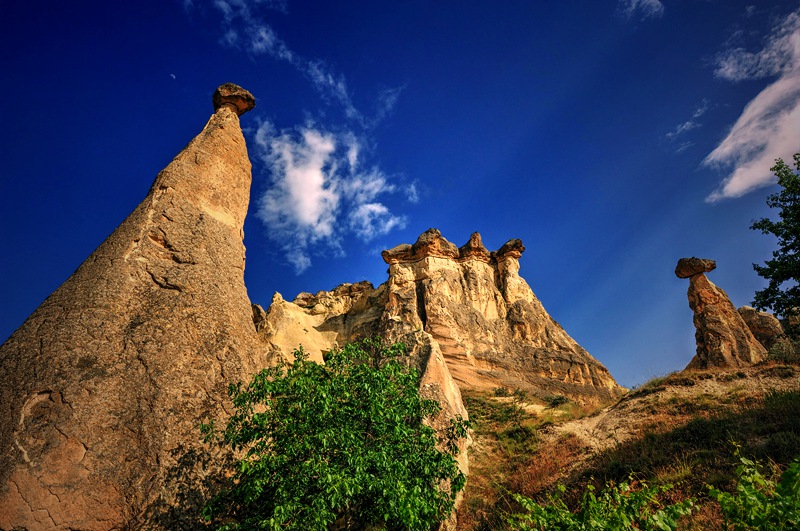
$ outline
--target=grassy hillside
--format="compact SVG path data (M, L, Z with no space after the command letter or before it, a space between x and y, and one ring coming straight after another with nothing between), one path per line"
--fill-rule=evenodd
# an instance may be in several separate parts
M631 391L615 403L591 412L560 397L531 398L504 388L489 394L465 394L465 402L474 424L474 443L470 452L470 476L458 514L459 530L508 529L505 518L521 509L512 496L515 492L544 503L560 483L566 487L563 497L571 508L577 505L588 484L599 488L629 480L634 488L643 481L651 485L675 485L661 497L664 503L673 503L693 496L697 506L692 516L681 523L686 529L722 529L723 519L718 503L709 497L708 484L726 492L735 489L738 457L733 454L738 446L742 455L761 462L765 476L775 478L800 452L800 365L773 360L748 369L728 371L685 371L654 380Z

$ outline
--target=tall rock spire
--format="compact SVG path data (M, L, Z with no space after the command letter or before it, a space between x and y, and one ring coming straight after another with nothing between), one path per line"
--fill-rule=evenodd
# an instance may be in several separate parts
M691 281L687 293L690 306L694 313L693 319L696 329L696 354L685 369L707 369L717 367L727 368L747 366L763 361L768 353L763 345L756 339L750 329L725 292L710 281L704 274L715 269L717 263L713 260L693 257L680 259L676 267L675 273L678 278L687 278Z
M0 529L51 529L186 528L184 511L197 504L203 446L197 424L223 414L227 383L245 379L269 362L252 322L251 306L244 284L243 224L249 201L251 167L238 118L256 104L251 94L235 85L225 84L213 95L214 113L204 128L157 177L146 198L59 289L52 294L0 348L0 519Z

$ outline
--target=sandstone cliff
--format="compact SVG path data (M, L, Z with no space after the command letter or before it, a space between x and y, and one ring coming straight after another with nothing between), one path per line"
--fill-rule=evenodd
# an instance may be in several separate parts
M448 372L459 388L489 390L496 387L522 388L540 395L561 394L583 402L598 402L617 396L622 392L605 367L587 353L547 313L528 285L519 275L519 260L524 249L521 240L511 240L493 253L485 248L477 232L460 248L449 242L434 228L421 235L414 245L404 244L381 253L389 267L388 280L375 289L369 282L342 285L329 292L301 293L290 303L277 294L264 315L260 333L274 354L286 356L299 343L317 360L328 349L362 337L380 335L392 341L403 341L433 360L443 360L445 366L436 369L441 373Z
M767 350L754 336L750 329L725 292L710 281L704 274L717 268L714 260L694 258L680 258L675 273L680 278L689 278L690 282L688 293L689 304L694 313L693 319L696 329L696 354L687 366L686 369L703 369L715 367L734 367L749 366L766 358Z
M201 132L158 176L144 200L59 289L57 289L0 348L0 473L0 529L52 529L191 528L182 512L196 511L203 448L198 431L198 422L224 414L227 382L246 378L269 362L256 332L243 279L244 263L243 224L249 200L251 169L238 117L255 105L251 94L233 85L223 85L214 96L215 112Z

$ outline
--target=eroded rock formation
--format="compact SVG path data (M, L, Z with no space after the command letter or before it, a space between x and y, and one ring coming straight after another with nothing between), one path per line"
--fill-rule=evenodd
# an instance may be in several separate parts
M290 303L277 295L268 309L262 334L274 353L286 356L298 342L318 360L324 351L358 338L376 335L411 345L429 371L432 367L428 359L436 361L436 371L442 375L450 374L457 385L439 384L445 397L458 393L458 388L488 390L497 387L523 388L540 395L560 394L585 402L597 402L619 395L622 391L605 368L574 341L547 313L528 285L519 275L519 260L525 248L520 240L512 239L495 252L488 252L476 232L461 249L449 242L434 228L422 234L413 245L403 244L383 252L382 257L389 266L388 281L374 289L370 283L344 284L329 292L301 293Z
M763 345L767 351L779 341L785 338L785 334L780 321L772 314L765 312L759 311L749 306L742 306L737 310L757 341Z
M713 270L717 264L712 260L693 258L682 258L678 263L675 274L680 278L689 278L690 284L688 291L689 304L694 313L695 335L697 348L695 357L687 364L687 369L705 369L713 367L733 367L748 366L763 360L766 356L766 350L757 340L725 292L708 280L704 273Z
M54 292L0 348L0 529L75 529L194 528L186 521L197 516L204 452L197 423L223 415L228 382L245 379L268 362L266 351L257 335L244 282L243 224L249 200L251 169L238 117L255 105L251 95L235 85L223 85L214 96L215 112L201 132L158 176L144 200L59 289Z

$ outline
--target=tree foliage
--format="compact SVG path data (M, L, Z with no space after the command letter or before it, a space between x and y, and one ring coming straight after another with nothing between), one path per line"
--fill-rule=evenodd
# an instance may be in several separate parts
M424 423L439 412L439 403L419 397L420 372L401 363L404 347L400 344L382 348L379 340L366 340L329 353L324 365L309 361L302 348L295 351L295 362L261 370L248 385L234 384L228 389L236 410L220 437L211 425L203 426L207 442L214 439L242 455L233 472L231 484L207 503L202 516L223 530L256 529L328 529L331 525L352 529L374 526L390 529L426 530L452 513L456 496L466 482L455 461L457 439L466 436L467 423L459 418L452 422L445 441L437 439L436 432ZM437 450L437 443L443 444L447 451Z
M768 207L779 209L779 221L773 221L767 218L763 218L753 223L751 228L777 237L779 248L773 252L773 258L766 261L764 265L752 264L757 274L768 281L768 286L755 294L754 306L761 310L771 309L779 317L786 318L797 316L800 311L800 286L797 281L800 277L800 175L794 171L781 159L777 159L775 165L771 169L777 177L782 190L769 196L767 200ZM800 173L800 153L795 153L794 160L796 170Z

